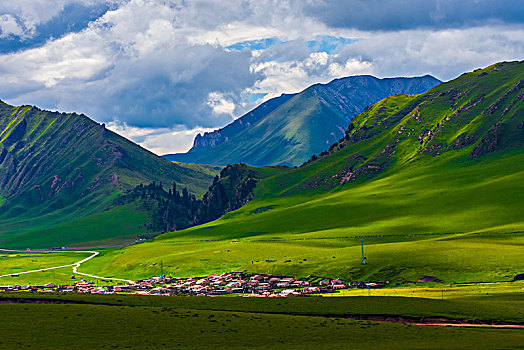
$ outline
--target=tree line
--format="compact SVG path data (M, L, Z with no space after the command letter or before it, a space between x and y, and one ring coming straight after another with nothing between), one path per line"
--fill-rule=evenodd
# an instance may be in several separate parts
M140 184L116 200L116 205L135 203L142 208L147 210L150 218L146 228L151 232L167 232L179 230L214 220L230 211L238 209L254 197L253 191L256 185L256 172L244 164L236 164L225 167L214 179L212 184L201 200L184 188L180 191L175 181L167 190L162 183L153 182L146 185Z

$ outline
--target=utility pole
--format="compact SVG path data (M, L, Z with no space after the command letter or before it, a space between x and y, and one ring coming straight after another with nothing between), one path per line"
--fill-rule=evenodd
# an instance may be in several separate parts
M362 264L366 265L366 257L364 255L364 238L361 238L361 247L362 259L361 257L362 261Z

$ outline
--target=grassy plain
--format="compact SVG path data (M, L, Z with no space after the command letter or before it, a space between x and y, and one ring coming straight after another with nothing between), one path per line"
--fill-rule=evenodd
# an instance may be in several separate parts
M4 286L8 286L17 285L22 286L26 285L31 286L42 286L47 283L51 283L63 285L68 285L84 278L81 276L75 276L76 279L70 278L74 275L72 271L72 267L64 267L66 268L55 269L41 272L37 272L29 274L24 274L17 277L4 277L0 278L0 285Z
M62 265L72 264L90 255L89 253L31 253L15 253L11 254L0 254L0 275L22 272L23 271L34 270L52 267Z
M378 296L326 297L270 298L215 297L165 297L126 295L99 295L67 293L46 293L6 292L0 293L0 299L53 300L123 306L164 307L169 308L266 313L278 313L307 316L323 316L330 315L342 317L356 315L399 315L409 317L445 317L450 319L465 320L471 322L475 320L488 320L524 323L524 297L522 293L505 291L500 288L501 293L468 295L464 294L444 299L404 296Z
M0 275L15 274L20 272L37 270L73 264L91 255L91 253L68 253L55 252L51 253L24 253L4 254L0 255ZM63 268L25 274L14 277L8 276L0 278L0 285L43 285L49 282L57 284L68 284L72 282L71 276L73 276L72 267L65 267ZM76 276L78 280L83 278L80 276Z
M470 320L480 319L504 320L510 322L523 322L522 300L508 299L490 301L486 298L474 300L438 300L411 298L363 297L347 298L306 298L272 299L175 297L169 298L161 297L78 295L0 293L0 302L7 298L67 300L91 304L0 304L1 313L10 316L0 319L0 347L66 348L73 346L79 348L139 347L144 348L305 348L330 348L337 347L396 349L512 348L519 348L524 340L522 329L437 327L343 319L351 315L366 315L442 316ZM27 328L29 322L33 327Z
M438 299L442 300L447 299L452 299L465 298L473 300L478 299L493 300L500 298L509 301L513 299L523 301L524 299L524 281L518 281L516 282L488 283L455 285L436 283L418 283L415 285L407 285L390 288L370 289L360 289L342 290L337 293L324 295L325 297L358 296L389 297L402 297L415 298Z

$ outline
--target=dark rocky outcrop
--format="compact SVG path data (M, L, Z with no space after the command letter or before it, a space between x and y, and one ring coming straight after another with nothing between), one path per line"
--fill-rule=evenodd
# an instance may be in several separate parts
M501 135L505 124L500 123L495 125L481 138L479 142L474 148L471 153L471 158L477 158L485 154L495 152L499 146Z

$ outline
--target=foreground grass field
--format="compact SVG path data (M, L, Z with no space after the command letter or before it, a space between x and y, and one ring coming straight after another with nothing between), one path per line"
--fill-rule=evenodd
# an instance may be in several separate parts
M330 348L337 347L396 349L416 349L495 348L518 349L524 341L524 332L520 329L418 326L408 324L352 320L343 318L353 315L402 315L410 317L440 316L470 320L478 319L517 322L524 322L522 297L492 299L484 297L479 299L443 300L374 297L338 298L251 299L241 298L156 297L77 295L43 295L16 293L0 293L0 311L7 316L0 319L0 347L68 348L108 348L112 347L169 348L179 347L188 348ZM89 303L85 304L5 304L12 299L41 299Z
M43 349L69 348L74 347L78 349L119 347L151 349L164 348L258 348L262 349L298 347L304 349L314 349L350 346L356 348L379 347L383 349L431 349L500 348L501 342L506 349L518 349L524 340L523 331L510 329L462 329L394 324L313 317L244 313L240 315L236 313L216 311L169 310L156 308L72 305L1 305L2 313L13 315L0 321L0 346L7 348L33 347ZM26 325L30 322L33 326L28 330Z
M438 283L426 283L392 288L370 289L361 289L341 290L339 293L323 295L326 297L355 296L394 297L424 298L429 299L454 299L463 298L476 299L489 297L490 300L495 300L495 298L523 300L524 296L524 281L516 282L490 283L455 285L450 285Z

